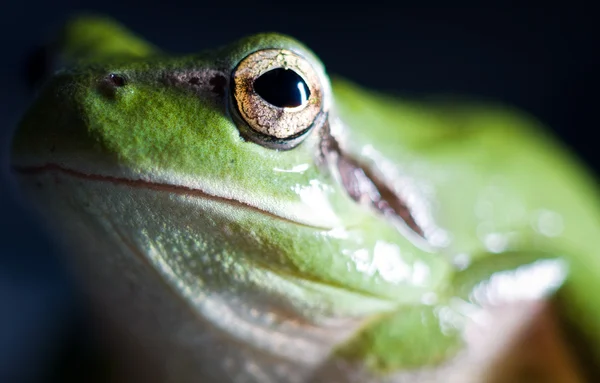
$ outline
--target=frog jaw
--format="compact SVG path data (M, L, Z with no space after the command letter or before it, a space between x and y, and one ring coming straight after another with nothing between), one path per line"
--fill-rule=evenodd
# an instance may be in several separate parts
M18 174L22 176L33 176L48 173L60 173L64 175L79 179L85 182L102 182L142 189L152 190L166 192L175 195L180 195L205 199L232 205L242 209L247 209L273 218L319 230L331 230L332 227L313 225L307 222L302 222L270 211L240 200L224 196L208 193L203 190L181 185L156 182L140 179L127 178L109 175L89 174L74 170L54 164L47 164L42 166L13 166L13 170Z
M343 151L329 131L329 121L321 129L312 133L302 149L317 147L319 152L311 156L315 163L305 165L316 167L320 172L332 175L338 186L337 190L333 190L315 177L307 186L298 191L299 200L287 200L281 201L276 198L266 200L250 190L246 190L235 183L224 188L221 183L192 176L158 168L144 171L144 166L120 164L109 151L90 150L85 152L65 153L54 153L46 159L41 155L30 156L25 149L13 153L14 168L17 173L31 176L47 172L58 172L86 181L101 181L141 188L167 191L177 194L185 194L228 203L243 208L248 208L281 220L325 231L352 226L347 219L342 219L329 201L338 198L340 193L347 194L354 202L349 203L382 214L396 226L407 226L403 233L411 238L411 243L420 243L419 248L428 248L423 234L411 214L411 210L401 197L387 187L385 179L376 177L371 170L357 159Z

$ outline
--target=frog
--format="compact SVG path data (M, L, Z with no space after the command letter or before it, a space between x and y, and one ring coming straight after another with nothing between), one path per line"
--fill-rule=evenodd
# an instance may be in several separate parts
M582 381L600 354L600 302L593 292L600 290L600 257L596 256L600 234L600 209L596 179L537 119L513 107L480 101L414 100L367 89L344 78L329 76L317 55L294 38L275 33L254 34L217 49L191 54L170 54L148 42L109 17L83 14L68 21L52 45L56 53L53 70L44 80L12 136L10 163L17 189L65 250L65 259L110 338L116 360L130 382L458 382L517 381L499 373L553 346L565 356L542 365L565 366L539 381ZM528 329L551 327L557 341L534 351L515 340Z

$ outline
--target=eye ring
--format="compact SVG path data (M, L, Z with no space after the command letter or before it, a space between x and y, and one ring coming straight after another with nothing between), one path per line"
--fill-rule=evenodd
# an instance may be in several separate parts
M304 57L285 49L266 49L253 52L240 61L232 73L231 92L233 115L237 117L239 129L243 137L266 147L282 150L289 150L301 143L310 131L323 121L323 88L317 71Z

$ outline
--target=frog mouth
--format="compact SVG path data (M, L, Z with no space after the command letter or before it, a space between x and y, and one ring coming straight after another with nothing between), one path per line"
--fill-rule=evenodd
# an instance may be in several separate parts
M426 240L423 229L417 222L408 203L388 185L385 178L370 167L365 165L344 150L329 130L329 124L325 124L321 130L321 137L319 149L319 154L321 165L325 165L343 187L350 198L358 204L373 210L380 214L397 227L401 226L407 228L419 237ZM332 229L332 222L324 222L316 223L305 216L294 214L287 214L276 209L265 209L254 203L230 196L223 195L196 187L154 180L127 177L119 174L115 175L89 173L54 163L48 163L41 165L13 165L13 171L25 175L30 175L46 173L58 173L88 181L111 183L133 188L151 190L200 198L206 200L228 204L237 208L244 209L286 222L314 229L327 231Z
M58 173L72 177L88 181L109 183L139 189L151 190L168 193L189 196L226 204L242 209L264 215L274 219L318 230L330 230L330 227L322 226L301 221L263 209L247 202L232 198L212 194L200 189L182 185L178 185L160 182L156 182L140 179L134 179L110 175L91 174L68 168L62 166L57 164L50 163L50 164L35 166L19 166L13 165L13 170L17 173L23 175L36 175L48 173Z

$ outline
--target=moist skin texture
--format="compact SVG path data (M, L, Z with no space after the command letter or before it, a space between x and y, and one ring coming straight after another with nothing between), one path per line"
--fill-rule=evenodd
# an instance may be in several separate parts
M594 294L600 287L600 259L596 256L600 229L596 182L533 119L509 108L477 103L419 103L370 92L339 78L331 85L322 64L310 50L291 38L275 34L254 35L213 51L180 56L166 54L107 19L87 17L69 22L57 43L60 69L45 82L14 134L11 158L16 180L51 231L63 242L74 273L90 296L102 327L114 332L115 374L134 374L133 380L165 382L211 381L254 382L322 382L536 381L580 381L579 366L594 364L566 351L573 346L556 325L553 302L558 291L562 315L584 339L589 360L597 360L600 304ZM267 50L283 52L266 58L265 67L285 67L289 56L311 89L310 108L284 111L259 101L250 103L257 113L294 116L295 129L277 126L257 131L236 108L235 71L241 61ZM250 100L258 100L250 82L239 90ZM262 121L270 124L288 120L273 118Z

